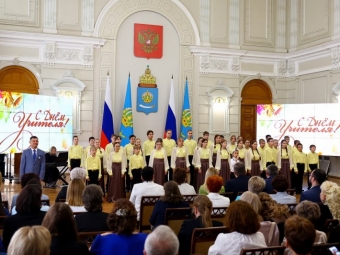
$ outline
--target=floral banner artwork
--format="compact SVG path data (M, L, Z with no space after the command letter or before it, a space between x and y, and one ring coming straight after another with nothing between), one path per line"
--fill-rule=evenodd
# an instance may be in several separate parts
M162 58L163 50L163 27L157 25L139 24L135 23L134 26L134 55L137 57L148 58L146 59L155 58Z
M0 153L12 153L19 152L29 147L29 140L31 136L37 136L39 140L39 148L45 151L49 151L51 146L55 146L58 151L67 150L72 144L72 119L73 99L68 98L44 96L14 92L0 91Z
M275 104L271 105L257 105L257 139L264 138L267 134L271 135L274 139L278 139L279 145L284 136L289 136L291 145L293 144L293 140L299 140L303 145L304 152L308 152L311 144L316 145L316 150L320 155L339 156L340 154L340 104Z

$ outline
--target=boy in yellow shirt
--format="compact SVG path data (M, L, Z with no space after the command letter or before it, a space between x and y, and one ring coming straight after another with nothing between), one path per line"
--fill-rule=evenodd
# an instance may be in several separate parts
M144 160L142 155L140 155L141 146L139 145L134 145L133 150L134 154L130 157L129 164L129 174L131 181L131 191L133 188L134 184L140 183L142 182L141 177L141 171L144 167Z
M96 184L98 185L101 178L101 162L99 157L95 155L97 150L95 146L92 146L90 149L90 156L87 157L85 163L86 175L86 179L88 184Z

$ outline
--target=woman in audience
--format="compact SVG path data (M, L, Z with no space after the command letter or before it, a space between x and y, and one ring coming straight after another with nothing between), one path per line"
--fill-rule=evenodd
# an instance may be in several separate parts
M82 201L87 212L78 215L77 214L75 218L77 229L80 232L103 231L109 231L107 224L108 213L102 212L103 194L102 189L100 186L93 184L87 186L84 190L82 194Z
M250 191L246 191L241 195L239 200L247 202L249 204L250 204L257 214L257 217L260 222L264 221L263 220L262 216L260 214L262 209L262 205L260 200L258 196L259 195L257 195Z
M277 223L284 222L290 215L287 205L283 205L278 203L270 197L270 195L264 192L262 192L258 195L262 205L261 217L262 216L264 220L274 221Z
M167 208L188 208L190 207L188 203L183 201L183 197L180 192L177 183L173 181L170 181L164 184L164 188L165 194L161 197L159 201L157 201L154 208L149 220L150 224L155 228L159 225L164 225L165 221L165 212Z
M207 195L209 192L208 188L206 183L208 178L212 176L218 176L219 174L218 170L214 169L216 168L210 167L206 172L205 176L205 180L204 184L199 187L199 194L202 195ZM220 193L224 193L225 191L224 186L222 186L220 191L218 192Z
M248 191L249 191L257 195L258 194L263 191L264 187L265 189L266 184L264 179L258 176L252 176L248 181ZM236 199L237 202L239 200L241 196L237 196Z
M242 249L253 248L258 248L267 247L263 234L259 231L260 227L260 223L257 219L256 213L252 207L247 203L243 201L236 201L231 203L226 213L225 220L225 225L228 230L227 234L220 233L217 237L214 244L210 247L208 255L239 255Z
M101 235L97 235L92 245L90 250L91 254L100 255L106 255L117 254L122 255L139 254L143 254L144 244L147 234L134 232L137 222L137 213L135 208L131 202L126 199L118 199L114 204L112 212L110 213L107 221L109 228L113 233L106 233Z
M212 201L213 207L228 207L230 203L230 199L227 197L222 196L218 193L223 185L223 181L222 177L218 176L212 176L208 178L206 182L208 190L209 190L208 198Z
M173 176L174 181L178 184L178 187L182 195L191 195L196 194L194 187L187 183L186 182L187 171L183 168L178 168L174 171Z
M86 210L82 202L82 193L85 188L85 184L83 180L79 179L73 179L70 183L68 189L67 188L66 200L66 204L68 204L73 212L86 212Z
M321 215L319 206L315 203L306 200L301 202L296 206L296 214L301 217L309 220L315 227L315 224ZM327 236L324 232L316 230L315 231L316 235L315 237L314 244L318 244L327 243ZM285 237L282 243L282 246L286 246L286 240ZM285 254L292 254L289 252L285 252Z
M193 212L196 218L194 219L185 220L182 225L180 231L178 235L180 246L179 251L179 255L185 255L190 254L191 241L193 230L197 228L219 227L224 225L220 221L211 220L212 203L208 197L204 195L199 195L194 199L193 208Z
M46 212L40 210L42 205L41 202L41 195L42 193L41 186L35 185L26 185L20 193L17 199L16 208L17 214L4 219L3 241L5 248L7 248L12 237L17 230L22 227L27 226L40 225L42 222Z
M72 211L69 206L63 203L55 203L46 214L46 215L42 223L42 226L46 227L52 235L51 250L50 255L83 255L90 254L86 245L85 242L79 241L78 234L76 228L74 217Z
M49 232L45 227L41 226L31 226L27 227L23 227L16 231L12 238L8 248L8 255L49 255L50 253L51 236Z
M335 183L330 181L327 181L323 182L320 188L321 189L320 198L323 204L327 205L334 219L340 218L340 187Z

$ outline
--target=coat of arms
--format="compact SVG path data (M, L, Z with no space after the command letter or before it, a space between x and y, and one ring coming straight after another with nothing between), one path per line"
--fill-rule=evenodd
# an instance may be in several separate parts
M142 24L134 24L134 54L136 57L153 58L161 58L163 49L163 28L162 26Z

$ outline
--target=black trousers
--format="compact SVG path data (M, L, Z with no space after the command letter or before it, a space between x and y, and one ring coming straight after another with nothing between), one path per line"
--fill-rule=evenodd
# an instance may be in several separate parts
M76 167L80 167L81 161L81 159L70 159L70 164L71 170Z
M99 185L98 177L99 175L99 170L88 170L88 175L90 180L87 182L89 186L89 184L94 184Z
M196 182L196 173L195 168L192 163L193 157L193 155L189 155L188 157L190 165L189 169L190 171L190 185L194 186L195 188L196 184L195 186Z
M140 168L138 169L132 169L131 171L133 178L131 181L131 191L133 188L134 184L137 184L142 182L141 175L141 171L142 169Z
M308 172L307 177L308 189L310 189L312 185L310 181L310 174L313 170L317 169L317 164L309 164L309 169L310 167L311 172Z
M297 167L298 173L295 174L295 182L296 194L301 194L302 190L303 178L305 168L305 164L303 163L297 163Z
M167 157L168 161L169 167L168 173L169 174L165 175L165 182L173 180L173 170L170 166L171 166L171 156L169 156Z
M47 183L52 183L57 181L59 176L59 171L57 167L53 166L46 166L45 174L44 178L44 182Z
M125 174L125 187L126 191L128 191L132 190L131 186L131 182L130 177L128 173L129 169L129 160L127 160L127 166L128 166L126 171Z
M149 166L150 155L146 155L148 156L145 156L146 166Z

